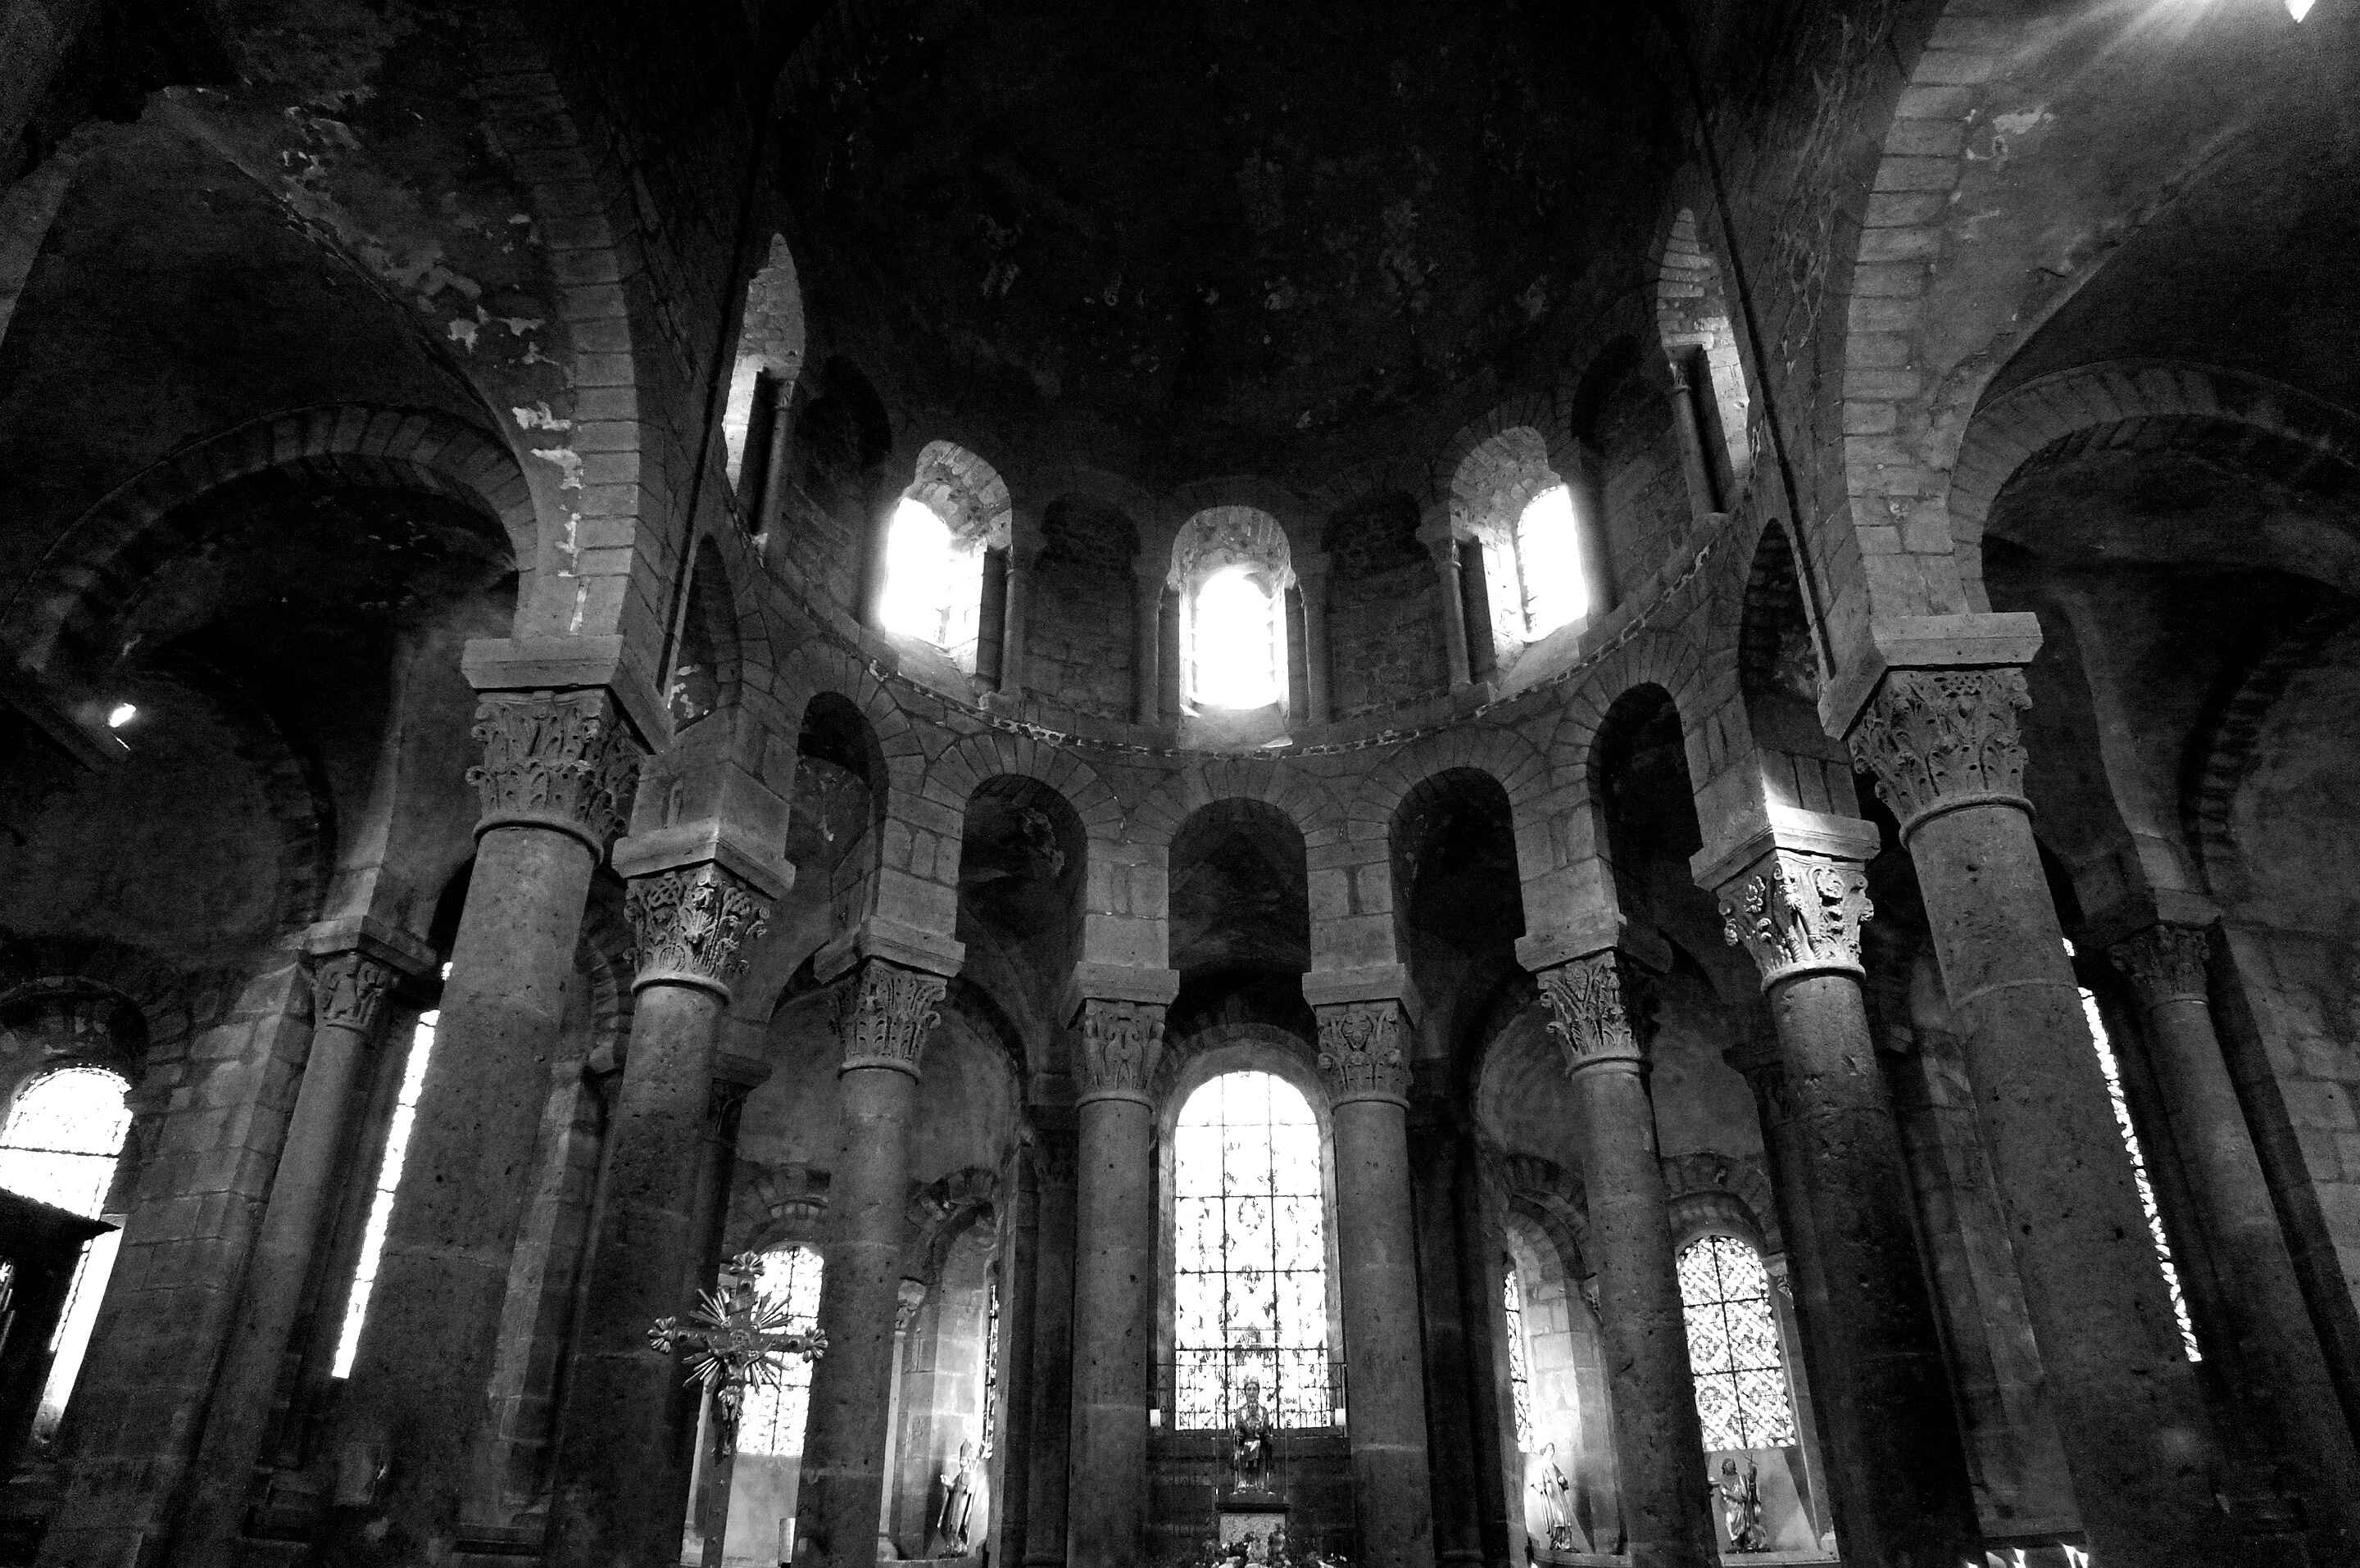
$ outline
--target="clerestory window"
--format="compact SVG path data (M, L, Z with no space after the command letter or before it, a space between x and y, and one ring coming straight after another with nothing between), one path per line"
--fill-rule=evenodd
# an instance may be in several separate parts
M1278 701L1284 686L1284 649L1280 596L1273 591L1264 573L1246 565L1234 565L1211 573L1196 592L1192 617L1194 692L1200 704L1238 709L1263 707Z
M1515 545L1526 636L1535 639L1590 613L1590 594L1582 563L1573 497L1569 487L1560 482L1544 490L1524 506L1515 528Z
M1770 1280L1759 1253L1743 1240L1710 1235L1682 1249L1677 1267L1697 1404L1707 1451L1757 1449L1792 1444L1797 1440L1782 1348L1770 1299Z
M0 1188L91 1218L100 1214L133 1118L126 1100L129 1084L121 1075L102 1068L78 1065L57 1068L34 1079L20 1092L0 1132ZM54 1429L76 1382L118 1250L120 1231L109 1230L84 1247L50 1344L51 1364L40 1394L36 1430Z
M941 517L923 501L905 496L896 506L888 535L881 617L887 628L934 645L956 658L963 650L971 663L980 607L984 551L979 541L959 541Z

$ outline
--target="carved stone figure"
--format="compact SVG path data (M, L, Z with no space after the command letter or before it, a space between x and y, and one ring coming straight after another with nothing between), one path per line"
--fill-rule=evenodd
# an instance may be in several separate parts
M935 1539L932 1551L937 1556L964 1556L968 1550L970 1520L974 1504L974 1444L970 1442L961 1442L956 1467L940 1476L945 1495L934 1523Z
M1721 1506L1724 1526L1732 1549L1744 1553L1766 1551L1767 1541L1758 1482L1758 1464L1749 1460L1742 1480L1733 1458L1724 1458L1721 1467L1721 1478L1710 1487Z
M1248 1379L1244 1386L1244 1400L1231 1422L1233 1481L1238 1490L1266 1491L1273 1426L1262 1402L1259 1380Z
M1548 1543L1553 1550L1578 1550L1569 1509L1570 1482L1554 1457L1554 1443L1545 1445L1535 1463L1529 1486L1540 1495L1543 1519Z

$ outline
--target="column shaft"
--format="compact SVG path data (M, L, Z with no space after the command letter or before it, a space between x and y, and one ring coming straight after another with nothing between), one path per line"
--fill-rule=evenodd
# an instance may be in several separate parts
M194 1494L180 1530L180 1552L191 1564L235 1562L244 1514L269 1427L290 1342L339 1187L353 1116L355 1087L385 1017L385 999L398 975L392 965L357 951L322 958L313 968L314 1031L243 1290L240 1320L218 1374L194 1472Z
M1076 1227L1076 1151L1071 1133L1045 1131L1040 1135L1039 1248L1034 1301L1035 1334L1031 1474L1022 1562L1026 1568L1063 1568L1066 1554L1074 1353L1073 1335Z
M2348 1549L2360 1549L2360 1480L2351 1430L2345 1421L2210 1011L2206 934L2199 930L2157 926L2114 944L2109 954L2129 979L2147 1021L2147 1058L2183 1171L2202 1253L2223 1287L2211 1294L2220 1332L2236 1395L2264 1447L2277 1452L2299 1472L2315 1536L2323 1525Z
M1415 1248L1410 1212L1404 1105L1393 1101L1365 1097L1337 1105L1333 1113L1338 1202L1339 1282L1348 1356L1348 1421L1363 1561L1382 1568L1429 1568L1435 1560Z
M1710 467L1706 454L1697 400L1699 391L1693 386L1687 366L1677 356L1668 363L1672 383L1670 396L1694 522L1702 527L1719 508Z
M799 1568L865 1568L875 1560L890 1415L896 1322L908 1200L907 1137L916 1108L918 1061L945 985L944 980L870 959L854 980L843 1012L846 1060L839 1077L842 1133L830 1190L834 1230L826 1248L818 1319L827 1347L814 1366L795 1528Z
M1146 1519L1148 1410L1152 1362L1153 1236L1152 1110L1142 1100L1107 1097L1089 1100L1079 1108L1076 1200L1072 1452L1067 1561L1076 1568L1128 1568L1142 1558Z
M1633 1568L1702 1568L1715 1561L1714 1533L1706 1508L1706 1473L1667 1206L1642 1054L1646 1009L1643 981L1608 951L1554 968L1539 976L1575 1084L1583 1171L1600 1291L1601 1331L1606 1352L1626 1548Z
M1021 695L1026 676L1026 656L1031 580L1037 553L1011 549L1008 556L1000 670L998 690L1001 694L1011 698Z
M1480 1293L1461 1290L1465 1247L1458 1232L1456 1180L1463 1156L1456 1135L1422 1120L1409 1130L1409 1176L1415 1223L1419 1290L1423 1301L1425 1399L1429 1418L1435 1556L1437 1563L1481 1563L1483 1556L1479 1514L1486 1489L1478 1480L1478 1454L1492 1446L1480 1441L1473 1408L1479 1378L1489 1384L1489 1356L1478 1356L1477 1345L1488 1346L1489 1338L1469 1317L1488 1307Z
M2028 704L2020 671L1892 670L1852 737L1853 752L1901 820L1924 898L1941 975L1962 1039L1976 1103L2084 1529L2096 1560L2137 1568L2227 1562L2230 1551L2212 1514L2211 1440L2092 1044L2020 789L2025 757L2014 714Z
M1330 679L1328 617L1328 576L1324 572L1301 575L1298 582L1303 610L1307 723L1321 725L1331 719Z
M1162 721L1162 611L1164 585L1162 576L1136 573L1133 580L1135 626L1133 659L1134 709L1137 723L1153 727Z
M1000 1279L1000 1377L994 1473L991 1478L991 1559L1000 1564L1022 1564L1026 1549L1031 1474L1033 1466L1032 1421L1039 1250L1039 1177L1035 1158L1028 1150L1021 1159Z
M1459 561L1456 539L1446 536L1426 540L1436 569L1445 641L1445 663L1448 685L1454 691L1471 683L1469 646L1469 631L1459 577Z

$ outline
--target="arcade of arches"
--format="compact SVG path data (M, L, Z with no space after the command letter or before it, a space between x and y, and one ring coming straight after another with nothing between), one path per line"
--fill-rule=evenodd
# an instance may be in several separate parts
M1848 1563L1863 1568L2335 1568L2360 1561L2360 0L1627 0L1586 6L903 0L0 0L0 1561L59 1568L723 1568L923 1559L1008 1568Z

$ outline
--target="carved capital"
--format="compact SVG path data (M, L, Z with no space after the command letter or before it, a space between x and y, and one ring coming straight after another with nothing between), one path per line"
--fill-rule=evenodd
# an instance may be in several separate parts
M1863 868L1854 862L1775 849L1723 891L1719 906L1727 943L1743 946L1759 965L1765 988L1800 974L1831 970L1859 975L1864 973L1861 960L1861 929L1874 915Z
M485 760L466 776L479 790L482 811L477 833L497 826L519 823L552 827L580 838L600 855L623 825L636 784L640 751L612 697L601 689L485 693L479 702L472 734L483 745Z
M1114 1097L1148 1103L1148 1087L1161 1058L1167 1009L1164 1004L1133 1000L1090 998L1083 1001L1074 1070L1078 1087L1077 1103Z
M1850 746L1856 770L1874 776L1878 796L1895 811L1906 837L1925 816L1961 806L1998 800L2023 807L2022 781L2027 760L2017 716L2031 704L2023 672L2011 667L1954 670L1890 670L1851 734Z
M2158 923L2113 943L2106 952L2115 968L2129 980L2141 1006L2151 1008L2174 1000L2209 1001L2208 961L2209 942L2205 930Z
M1406 1019L1401 1001L1391 997L1325 1005L1317 1009L1319 1036L1318 1068L1334 1105L1363 1099L1391 1100L1405 1105L1410 1074L1406 1051Z
M635 935L635 989L660 982L697 986L728 996L728 983L745 967L738 950L764 932L770 902L741 878L713 862L632 878L627 891L625 910Z
M1547 1030L1557 1038L1569 1073L1601 1062L1644 1062L1653 1027L1655 995L1653 982L1618 952L1609 949L1545 970L1537 976L1542 996L1552 1015Z
M314 1027L336 1026L365 1035L374 1035L383 1018L385 999L398 980L398 971L384 961L355 950L320 957L312 968Z
M869 959L839 995L837 1023L845 1068L888 1067L918 1076L924 1046L939 1018L938 1007L947 989L945 977L903 967L880 959Z

